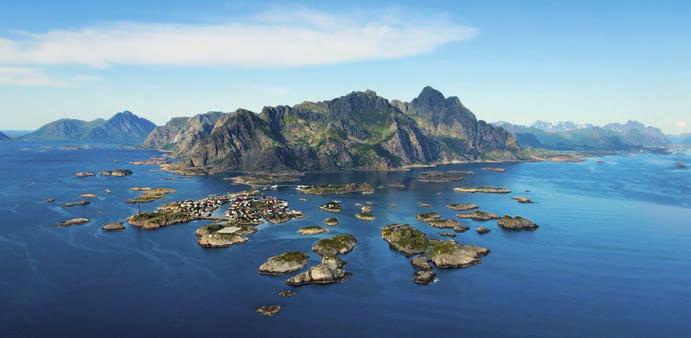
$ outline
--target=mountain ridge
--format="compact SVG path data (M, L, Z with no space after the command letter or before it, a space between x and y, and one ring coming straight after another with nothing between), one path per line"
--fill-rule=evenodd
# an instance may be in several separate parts
M233 170L256 171L296 170L301 171L335 171L351 169L391 169L409 165L423 165L443 162L487 160L518 160L526 158L512 135L502 129L480 121L454 97L445 98L441 93L430 87L425 87L417 98L410 102L390 101L370 90L353 92L330 100L311 102L307 101L293 106L264 107L259 114L242 109L208 119L201 113L185 120L175 119L154 130L144 142L144 146L170 150L194 167L218 171Z

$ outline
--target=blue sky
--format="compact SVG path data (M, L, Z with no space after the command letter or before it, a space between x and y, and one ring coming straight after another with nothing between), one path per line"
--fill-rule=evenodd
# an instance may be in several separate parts
M213 110L232 111L240 107L257 111L263 106L333 98L355 90L372 89L386 98L411 100L428 84L448 95L455 95L483 120L529 123L535 120L589 122L599 124L633 119L660 127L667 133L691 132L691 1L459 1L333 2L317 1L285 2L207 1L201 4L190 1L0 1L0 129L32 129L57 118L70 117L85 119L107 117L126 108L161 125L170 118Z

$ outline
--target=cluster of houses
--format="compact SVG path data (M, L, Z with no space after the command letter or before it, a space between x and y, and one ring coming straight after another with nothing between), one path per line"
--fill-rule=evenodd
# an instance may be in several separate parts
M188 200L173 202L165 205L159 208L160 210L169 212L184 213L188 214L192 217L198 219L211 217L214 211L222 205L227 203L232 199L233 195L227 194L229 195L216 195L197 200Z
M261 195L255 192L236 194L228 209L227 214L229 221L242 224L261 224L265 220L274 223L284 222L293 218L303 217L301 211L291 210L288 207L288 202L272 196Z

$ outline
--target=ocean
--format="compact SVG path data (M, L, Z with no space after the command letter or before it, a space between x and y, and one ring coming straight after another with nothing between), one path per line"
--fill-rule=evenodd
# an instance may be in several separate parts
M483 164L461 164L438 167L433 170L472 170L475 174L461 182L423 183L416 179L427 167L407 171L306 174L300 181L266 193L288 201L291 208L303 211L306 218L282 224L263 224L247 243L223 249L204 249L196 243L194 230L210 221L200 221L147 231L128 226L123 232L105 233L100 226L115 221L125 221L137 208L124 202L138 194L130 186L171 187L177 191L161 200L141 205L144 212L168 202L248 189L222 179L229 176L179 177L152 166L133 166L127 162L158 156L159 152L100 145L82 145L82 150L65 150L60 142L0 142L0 337L422 337L679 337L691 335L691 172L674 168L676 160L691 163L689 153L618 155L591 158L576 163L502 163L505 173L482 171ZM378 232L387 223L407 223L437 239L441 231L416 220L416 213L434 211L449 219L458 212L445 207L446 203L477 203L481 209L501 215L521 215L540 225L534 232L511 232L500 229L495 222L465 221L472 229L455 237L458 242L488 247L492 252L477 265L464 269L437 270L438 282L423 287L412 282L413 268L404 256L390 249ZM353 234L359 241L354 251L342 257L352 275L342 283L291 288L284 284L289 276L261 276L256 269L270 256L296 249L310 254L310 266L320 260L310 249L315 240L341 233ZM295 184L367 182L378 188L373 195L310 196L295 191ZM452 192L455 186L497 185L513 190L512 194L471 194ZM305 237L295 232L304 225L320 225L330 215L341 221L326 234ZM74 172L129 168L133 176L76 178ZM357 203L373 202L375 221L356 220ZM270 319L254 312L258 306L280 304L283 310ZM320 203L340 199L344 209L336 215L319 209ZM89 206L66 208L61 204L80 200L83 193L97 194ZM90 218L90 223L63 228L54 225L73 216ZM519 195L531 198L534 204L520 204L510 198ZM279 297L279 290L295 289L295 297ZM482 224L492 231L481 236L473 230ZM432 204L432 208L420 208L420 202ZM403 183L404 189L387 186Z

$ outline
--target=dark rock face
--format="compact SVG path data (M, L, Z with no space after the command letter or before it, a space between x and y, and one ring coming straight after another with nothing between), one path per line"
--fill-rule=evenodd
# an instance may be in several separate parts
M286 281L287 284L293 286L298 286L312 284L329 284L343 281L349 274L348 272L344 270L345 263L336 256L326 256L322 258L321 263L313 266L308 270L292 277Z
M426 285L430 284L434 282L436 278L436 274L434 271L424 270L419 270L421 271L416 271L414 274L414 283L422 285Z
M45 125L36 131L21 137L24 140L78 140L93 141L109 143L117 143L136 144L141 143L156 126L151 122L128 111L124 111L116 114L108 120L100 119L92 121L85 121L73 119L63 119L55 121Z
M186 152L190 150L189 146L197 143L210 134L216 122L224 113L218 112L209 112L204 114L199 114L189 118L184 117L171 119L166 125L157 127L148 135L143 144L145 147L163 149L175 149L180 152Z
M446 99L436 90L427 86L411 104L398 101L390 102L372 91L356 92L329 101L306 102L293 106L265 107L259 115L242 109L232 113L210 113L187 119L177 118L151 132L144 145L149 147L174 150L179 157L187 159L192 166L207 169L211 172L230 170L265 171L308 170L335 171L354 168L385 169L414 164L426 164L454 160L515 160L524 156L512 136L503 130L480 121L454 97Z

